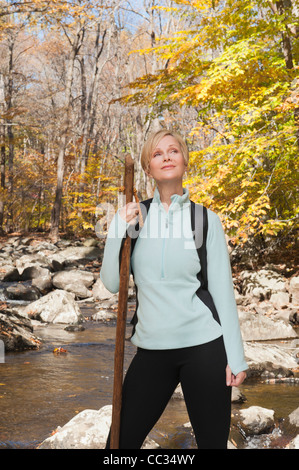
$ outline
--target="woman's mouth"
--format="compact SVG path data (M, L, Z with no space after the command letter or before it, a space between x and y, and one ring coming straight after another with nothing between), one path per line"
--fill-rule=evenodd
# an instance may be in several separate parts
M173 169L174 167L174 165L166 165L162 167L162 170Z

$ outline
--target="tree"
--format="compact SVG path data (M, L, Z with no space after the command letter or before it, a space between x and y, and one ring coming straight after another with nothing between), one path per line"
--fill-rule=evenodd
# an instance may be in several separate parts
M298 30L298 1L271 2L260 0L222 1L178 0L171 6L162 9L183 20L186 27L172 36L160 37L156 46L138 52L145 54L155 54L165 61L165 66L154 73L142 76L130 84L132 93L124 96L122 102L139 106L145 102L150 103L157 115L176 111L178 106L196 109L198 116L189 138L193 146L188 184L194 199L200 200L211 208L222 214L224 222L236 242L245 242L250 236L262 239L293 231L298 221L297 184L298 170L296 166L298 151L298 98L295 98L298 76Z
M51 220L51 235L54 240L57 240L59 235L59 226L61 209L64 172L64 163L70 120L70 114L72 97L71 93L72 89L73 76L75 60L82 44L82 40L84 35L84 28L78 23L75 33L74 38L71 42L71 47L67 70L66 71L65 96L65 107L58 153L57 166L57 183L54 203L53 206Z

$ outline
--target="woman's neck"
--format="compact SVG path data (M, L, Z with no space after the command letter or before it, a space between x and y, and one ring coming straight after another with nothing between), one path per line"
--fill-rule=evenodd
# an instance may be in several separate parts
M156 182L160 197L161 202L166 209L167 211L171 203L171 198L174 194L183 195L183 190L182 183L174 184L165 184L163 183L162 185L157 182Z

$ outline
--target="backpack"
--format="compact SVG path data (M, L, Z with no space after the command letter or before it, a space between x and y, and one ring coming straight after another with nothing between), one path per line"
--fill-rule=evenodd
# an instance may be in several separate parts
M197 273L197 277L200 282L200 286L196 292L196 294L200 299L210 310L215 320L220 324L220 321L218 313L211 295L208 290L207 261L207 250L206 245L208 229L208 215L206 207L205 207L190 200L190 208L191 226L195 243L201 266L201 270ZM132 337L134 334L136 325L138 321L137 313L138 305L138 291L135 283L136 299L136 307L134 315L131 321L133 328ZM144 220L150 208L153 198L140 202L147 210L141 212ZM134 236L131 240L131 257L138 237ZM134 229L135 233L139 234L139 223L137 223ZM126 237L130 235L127 232L123 240L120 251L120 258L121 255L123 244ZM133 278L134 274L132 269Z

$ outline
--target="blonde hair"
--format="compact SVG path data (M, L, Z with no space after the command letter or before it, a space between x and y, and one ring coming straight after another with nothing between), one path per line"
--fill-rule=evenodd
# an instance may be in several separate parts
M141 154L141 164L144 171L148 171L149 166L152 155L155 149L162 138L166 136L171 136L175 138L179 144L186 165L188 165L189 153L187 145L180 135L176 133L166 129L162 129L150 135L143 147Z

